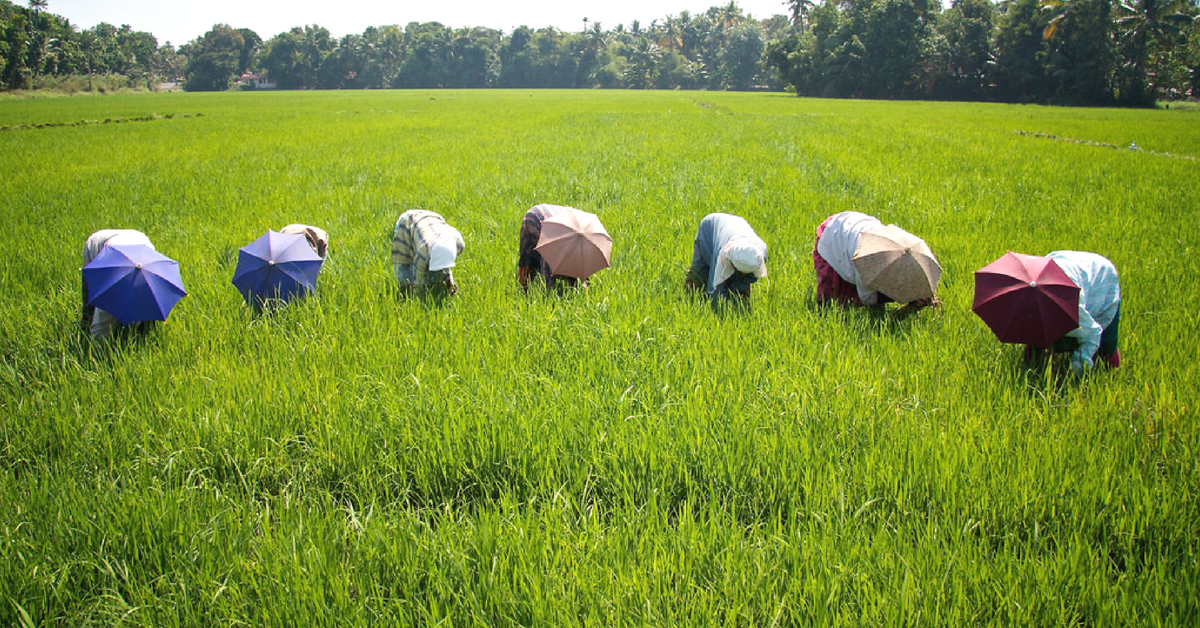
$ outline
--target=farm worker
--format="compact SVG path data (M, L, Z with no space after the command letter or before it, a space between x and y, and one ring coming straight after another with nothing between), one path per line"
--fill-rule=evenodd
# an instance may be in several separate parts
M1117 368L1120 364L1118 341L1120 310L1120 291L1117 271L1111 261L1095 253L1076 251L1057 251L1047 254L1079 288L1078 327L1068 333L1051 347L1050 353L1070 353L1071 367L1077 374L1093 366L1097 358L1110 368ZM1026 352L1027 358L1041 357L1042 350L1028 345Z
M280 233L302 235L304 235L310 246L320 258L325 259L327 254L328 244L328 235L324 230L313 226L301 224L290 224L280 229Z
M884 225L876 218L863 213L850 211L832 215L818 226L812 255L817 279L816 302L820 304L836 301L848 304L874 306L881 306L894 300L877 290L868 288L853 260L862 234L884 229ZM939 303L934 297L912 301L910 305L918 308Z
M86 240L82 254L83 266L86 266L95 259L107 245L144 245L154 250L154 246L146 235L139 231L128 229L106 229L95 232ZM119 326L117 319L104 310L88 305L89 295L87 283L81 272L82 295L81 328L97 341L106 338Z
M578 278L553 274L549 265L535 248L538 244L542 229L542 221L568 208L562 206L547 204L538 204L524 214L519 235L517 282L522 289L527 291L529 283L539 274L543 277L548 289L554 288L559 281L566 287L574 287L580 284ZM582 287L587 288L589 281L583 280Z
M685 287L695 290L705 289L712 298L735 295L745 298L750 296L751 285L761 278L766 276L767 246L756 234L747 221L740 217L724 213L711 213L701 220L694 242L693 258L685 279Z
M399 217L394 230L391 255L398 287L404 292L415 290L422 294L430 286L441 285L449 289L451 295L458 293L450 268L454 268L456 259L464 248L464 241L458 230L447 224L441 215L430 211L414 209L405 212Z

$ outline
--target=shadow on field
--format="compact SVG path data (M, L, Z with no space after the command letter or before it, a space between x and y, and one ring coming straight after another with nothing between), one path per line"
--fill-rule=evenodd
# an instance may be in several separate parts
M129 325L117 326L110 337L100 340L93 340L88 332L79 328L78 320L73 320L66 324L74 329L79 342L72 344L71 348L80 364L111 365L113 358L129 352L135 352L158 345L162 337L162 322L146 322Z
M847 325L859 330L862 336L885 334L907 334L919 318L916 314L921 310L908 305L900 306L891 305L879 306L859 306L836 303L819 303L813 298L810 302L812 308L819 316L838 319Z
M723 320L731 316L750 316L753 311L753 297L747 298L732 296L713 298L702 290L684 289L682 301L692 306L706 305L710 307L714 315Z
M404 303L410 301L415 301L421 303L427 310L444 307L455 296L447 286L441 285L430 286L424 291L420 293L416 293L409 290L403 290L393 285L391 291L397 303Z
M1075 386L1085 377L1092 375L1104 376L1107 370L1103 368L1092 368L1087 375L1079 376L1071 370L1069 354L1064 353L1031 360L1025 359L1023 347L1018 346L1011 353L1011 359L1005 359L1005 367L1009 375L1024 384L1023 389L1032 396L1041 396L1046 394L1063 392Z

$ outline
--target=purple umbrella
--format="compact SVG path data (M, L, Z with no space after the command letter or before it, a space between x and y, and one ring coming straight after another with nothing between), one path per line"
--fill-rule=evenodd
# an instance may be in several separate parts
M109 313L122 325L146 321L164 321L175 304L187 293L183 286L176 261L169 259L148 246L115 244L104 247L98 255L81 270L88 289L88 304Z
M285 303L295 297L315 292L317 278L323 261L313 250L304 236L297 234L283 234L273 230L239 250L239 259L232 282L250 306L260 307L269 299L279 299Z

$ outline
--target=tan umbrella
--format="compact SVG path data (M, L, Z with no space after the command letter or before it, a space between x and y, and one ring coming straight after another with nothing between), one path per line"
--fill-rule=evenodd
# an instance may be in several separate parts
M584 280L610 264L612 240L595 214L566 207L543 221L539 241L535 248L550 267L552 274Z
M924 241L893 224L862 233L852 260L866 288L880 292L898 302L905 303L934 297L942 269Z

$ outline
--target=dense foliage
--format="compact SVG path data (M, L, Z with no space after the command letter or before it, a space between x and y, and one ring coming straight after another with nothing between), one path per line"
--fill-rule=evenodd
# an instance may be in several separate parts
M33 0L29 9L17 6L6 0L0 0L0 86L6 89L22 89L35 87L38 77L78 75L116 75L124 77L131 83L148 87L153 77L171 76L180 70L173 48L166 46L160 47L155 37L149 33L130 30L129 26L118 27L104 23L80 30L61 17L45 12L45 0Z
M46 2L36 0L28 9L0 0L0 83L9 90L51 84L45 77L85 75L124 76L129 83L154 87L155 80L181 82L188 91L228 90L250 71L285 89L588 87L733 90L789 88L804 96L906 98L1141 105L1194 95L1200 82L1200 45L1194 0L1002 0L957 0L947 8L932 0L790 1L791 19L778 15L760 21L748 16L733 2L696 15L685 12L643 25L639 21L609 29L585 20L580 33L522 26L509 33L482 27L453 29L436 22L373 27L338 39L318 24L294 28L264 41L252 30L220 24L177 50L169 44L159 47L153 35L103 23L82 31L44 10Z
M1200 617L1200 327L1197 323L1200 199L1200 111L832 100L745 93L591 90L362 90L118 95L102 98L0 101L0 248L7 250L0 285L0 626L949 626L1196 626ZM1010 249L1037 255L1061 248L1097 251L1115 262L1122 283L1121 369L1073 378L1059 361L1046 370L1022 365L1019 347L1002 345L972 312L973 272ZM811 252L815 227L829 214L854 208L923 236L942 263L941 307L919 311L817 308ZM89 233L104 227L138 228L179 264L190 295L150 332L93 345L78 331L80 250ZM596 211L614 239L612 266L595 276L589 291L522 294L515 282L520 216L539 201ZM331 249L314 297L259 317L230 284L241 245L295 220L328 228ZM722 209L744 216L770 246L769 271L745 308L713 308L681 285L699 220ZM446 301L399 298L389 260L394 220L412 206L440 212L467 242L454 273L462 291Z
M954 0L946 10L932 0L827 0L819 5L803 0L790 0L796 27L787 37L769 45L768 62L801 95L885 98L920 98L1103 105L1148 105L1161 98L1178 98L1200 92L1196 77L1196 4L1187 0L1031 0Z
M336 38L320 25L299 26L264 41L252 30L220 24L179 48L158 45L152 35L102 24L81 32L60 17L46 13L44 0L33 0L30 10L0 0L0 82L9 89L39 86L38 77L78 74L115 74L152 87L151 78L181 83L189 91L223 90L242 83L249 72L282 89L443 88L601 88L742 90L790 88L802 96L904 98L1138 106L1195 95L1200 87L1200 38L1197 34L1197 0L955 0L947 9L934 0L788 0L792 15L753 19L733 2L694 15L686 11L644 24L638 21L608 29L585 18L581 32L522 26L508 33L488 28L451 28L436 22L369 27L362 33Z

